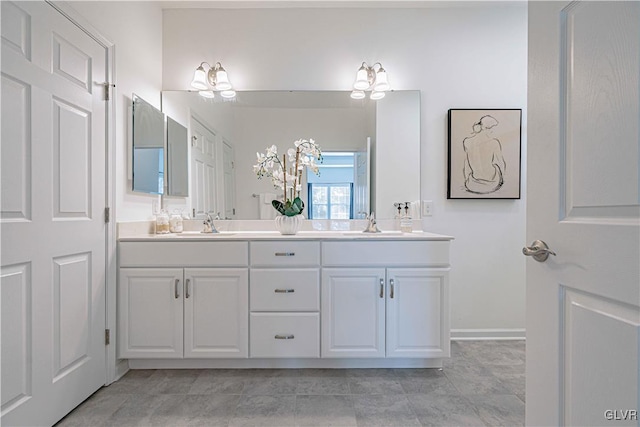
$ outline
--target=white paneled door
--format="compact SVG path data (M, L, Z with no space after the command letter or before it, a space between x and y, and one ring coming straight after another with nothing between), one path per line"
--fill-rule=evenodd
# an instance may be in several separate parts
M639 165L640 2L581 2L529 2L528 158L527 245L538 239L544 241L556 255L527 261L527 356L526 421L528 425L573 425L577 426L638 425L640 326L640 199Z
M106 104L101 83L105 81L106 50L46 2L3 2L1 6L2 61L1 65L2 117L1 142L1 310L2 314L1 357L2 425L52 425L105 383L105 252L106 234L104 211L106 202L105 177Z

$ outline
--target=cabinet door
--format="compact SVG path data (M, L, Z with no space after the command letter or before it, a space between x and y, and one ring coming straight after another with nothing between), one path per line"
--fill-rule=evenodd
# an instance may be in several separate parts
M386 330L386 357L409 357L448 357L450 352L449 318L448 303L448 269L387 269L388 282L386 314L387 321Z
M183 295L183 270L172 268L121 268L118 286L118 330L119 358L182 358L183 352Z
M210 268L208 269L185 269L184 305L185 309L184 324L184 354L185 358L248 358L248 269L236 268L237 269Z
M332 268L322 270L322 357L329 358L362 357L385 357L385 339L384 335L385 315L385 270L380 268L354 268L344 269Z

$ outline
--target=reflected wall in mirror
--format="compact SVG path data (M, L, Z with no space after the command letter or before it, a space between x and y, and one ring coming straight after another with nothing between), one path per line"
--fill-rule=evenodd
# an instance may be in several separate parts
M185 197L189 195L188 178L188 131L186 127L167 116L167 195L174 196Z
M133 93L132 102L132 110L133 114L132 129L133 152L132 157L132 191L156 194L162 194L164 189L164 114L143 99Z
M277 214L270 201L280 195L268 179L258 180L253 171L257 152L264 152L267 146L276 145L282 155L298 138L315 139L327 156L326 163L322 165L320 179L328 178L340 169L343 174L329 182L319 182L310 177L303 183L301 197L307 205L304 216L329 217L333 205L334 217L363 218L366 212L375 211L378 218L394 218L394 202L418 201L420 194L420 91L389 91L384 99L376 101L351 99L348 91L256 91L238 92L235 100L205 99L196 92L164 91L162 95L163 111L188 128L190 136L189 152L190 206L196 214L213 213L229 219L272 219ZM331 201L320 196L323 187L335 193ZM349 172L344 169L347 159L353 166ZM319 194L309 194L316 188Z

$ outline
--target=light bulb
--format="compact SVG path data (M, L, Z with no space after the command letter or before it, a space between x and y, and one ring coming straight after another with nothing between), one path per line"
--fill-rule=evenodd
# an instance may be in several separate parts
M215 95L213 91L209 90L204 90L198 92L200 96L205 97L203 98L208 98L210 99L215 97Z
M199 90L207 90L208 88L207 84L206 83L206 74L202 65L200 65L196 70L194 74L194 77L191 83L191 86Z
M361 90L353 90L350 96L353 99L364 99L365 97L365 92Z
M225 90L229 90L233 87L229 81L228 76L226 71L221 67L221 68L216 71L216 89L223 91Z
M370 99L374 100L378 100L384 98L385 96L385 92L381 91L372 91L370 97Z
M357 72L356 78L355 82L353 86L355 90L364 90L368 89L370 85L368 71L368 70L364 63Z
M375 82L373 86L373 90L376 91L382 92L386 91L390 89L390 86L388 82L388 77L386 72L381 66L376 74L376 77Z

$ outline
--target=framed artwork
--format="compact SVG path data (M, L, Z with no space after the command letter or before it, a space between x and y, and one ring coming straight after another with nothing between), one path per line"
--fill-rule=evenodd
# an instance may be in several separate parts
M448 113L448 180L447 199L520 199L521 165L521 109L450 109Z

